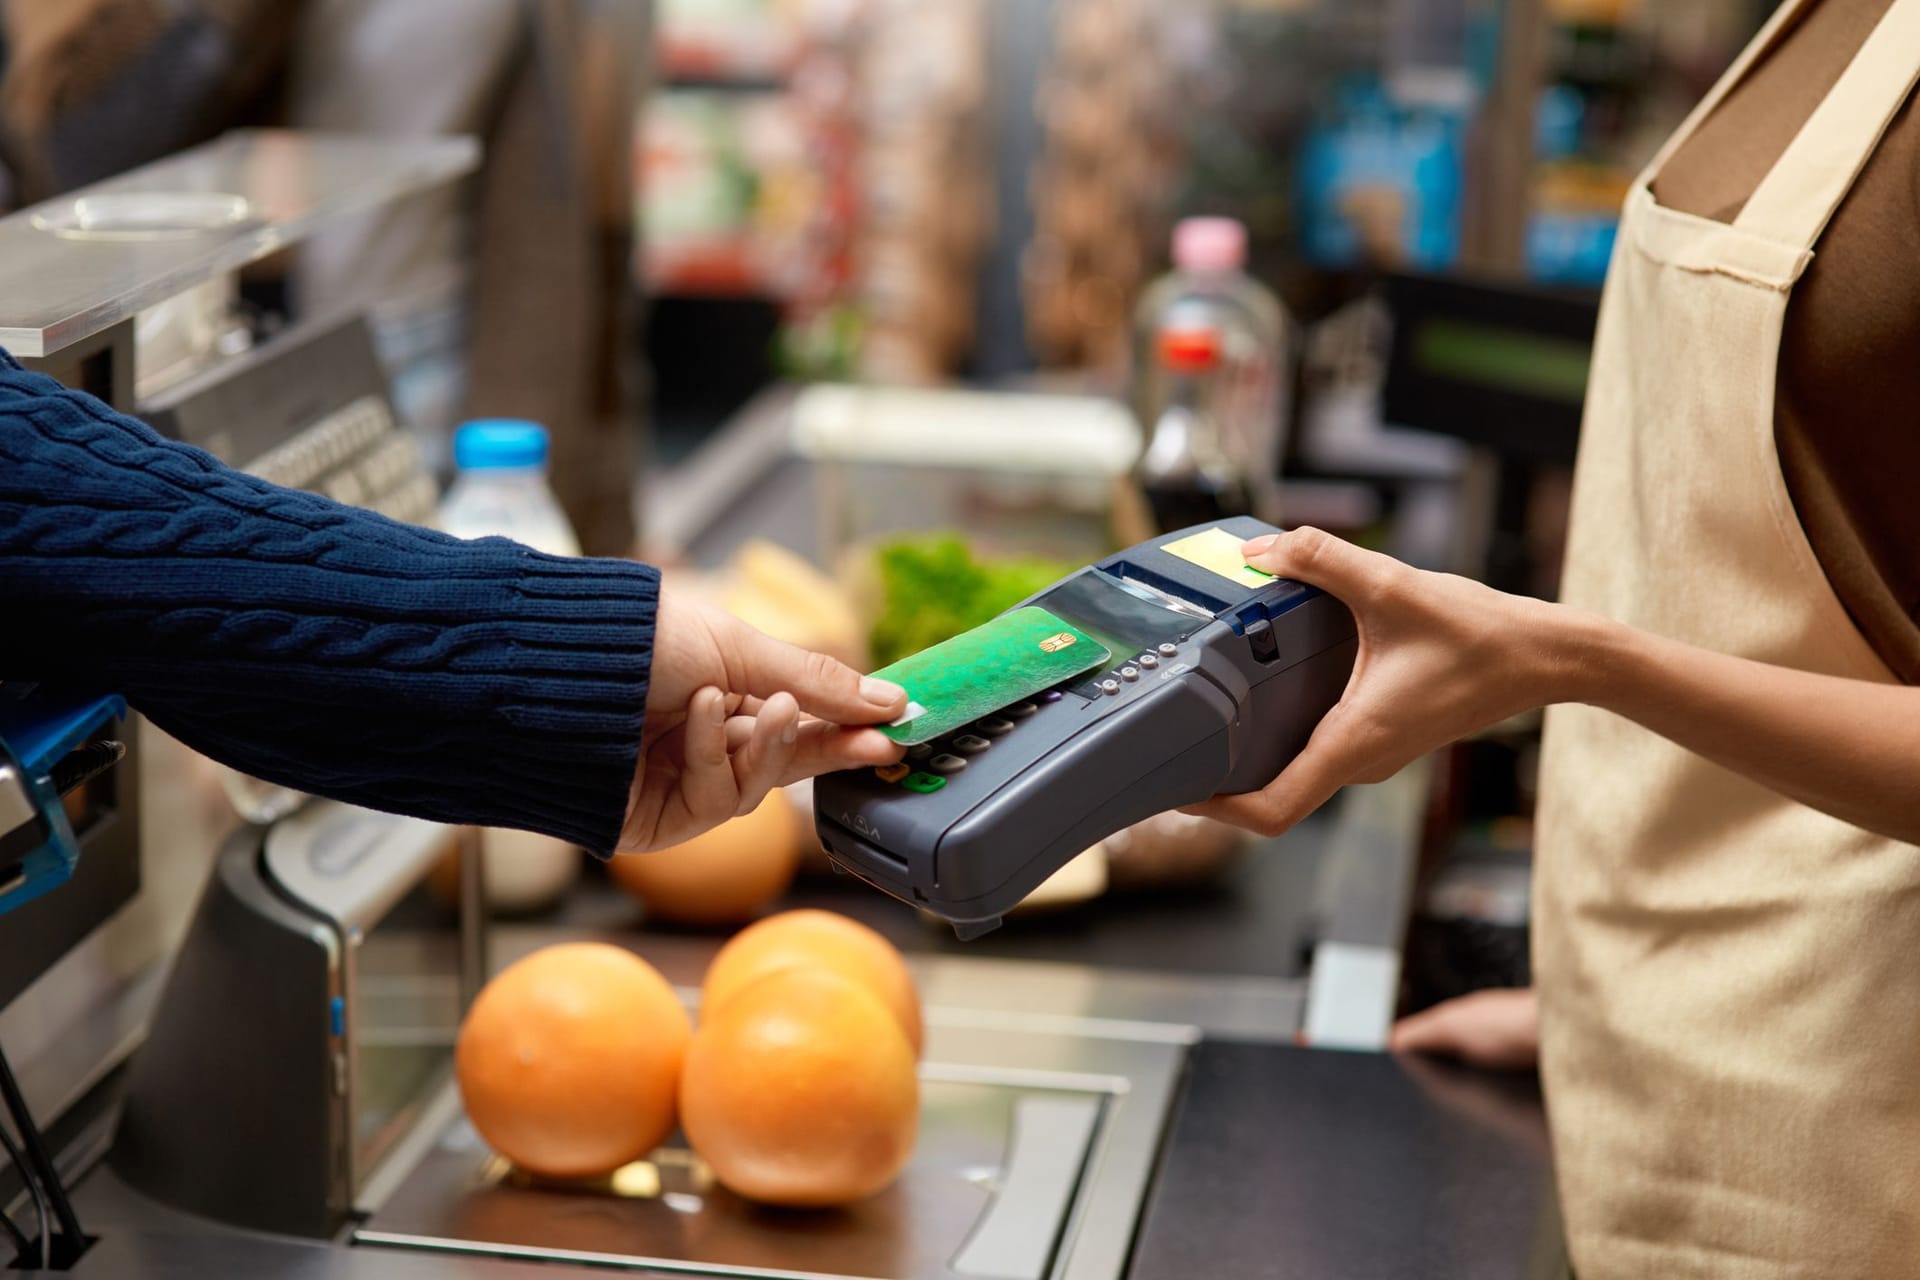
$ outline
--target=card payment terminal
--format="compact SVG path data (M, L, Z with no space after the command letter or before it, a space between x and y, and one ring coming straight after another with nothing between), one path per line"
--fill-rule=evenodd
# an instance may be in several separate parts
M1318 589L1246 568L1236 552L1240 541L1277 530L1245 516L1164 535L1081 569L1019 605L1042 607L1101 642L1113 655L1104 666L989 715L947 739L910 748L906 768L852 770L819 778L815 791L817 833L835 865L896 897L952 921L962 938L982 934L1068 860L1120 829L1160 812L1224 793L1259 789L1300 751L1347 684L1357 644L1354 620L1344 605Z

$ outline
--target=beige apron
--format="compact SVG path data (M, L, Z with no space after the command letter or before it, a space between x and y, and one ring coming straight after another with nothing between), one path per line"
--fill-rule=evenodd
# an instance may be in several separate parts
M1607 712L1571 705L1550 712L1543 757L1535 909L1535 970L1542 1001L1543 1067L1570 1253L1581 1277L1920 1277L1920 848L1873 835L1776 795ZM1776 364L1789 293L1822 229L1920 74L1920 0L1899 0L1731 226L1659 207L1647 181L1800 7L1784 7L1650 167L1629 197L1603 300L1578 467L1563 597L1568 602L1691 644L1799 669L1879 682L1895 680L1852 624L1819 566L1785 488L1774 442Z

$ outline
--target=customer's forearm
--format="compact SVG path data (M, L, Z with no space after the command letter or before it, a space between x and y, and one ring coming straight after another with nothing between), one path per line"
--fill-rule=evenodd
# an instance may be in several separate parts
M639 751L659 576L634 562L549 557L499 538L468 543L247 477L0 356L0 679L57 681L120 691L147 717L205 754L267 779L356 803L435 819L541 830L610 854L619 838Z
M1554 701L1581 701L1611 711L1764 786L1848 822L1903 841L1920 843L1920 688L1815 674L1720 654L1569 609L1553 607L1534 615L1548 634L1538 638L1554 669Z

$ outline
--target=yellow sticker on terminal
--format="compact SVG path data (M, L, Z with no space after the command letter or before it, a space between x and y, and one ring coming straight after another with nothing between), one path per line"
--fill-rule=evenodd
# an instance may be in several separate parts
M1247 564L1241 550L1243 538L1216 527L1164 545L1164 551L1245 587L1257 588L1274 581L1274 577Z

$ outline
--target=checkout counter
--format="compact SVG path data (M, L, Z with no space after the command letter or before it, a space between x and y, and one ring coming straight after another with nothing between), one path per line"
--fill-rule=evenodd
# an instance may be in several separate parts
M718 938L635 930L627 901L586 893L540 924L487 923L471 858L455 911L428 890L429 872L460 833L428 823L250 791L155 733L118 767L117 806L82 831L76 882L0 919L0 934L53 937L14 986L0 1028L89 1242L69 1268L74 1275L511 1280L606 1273L909 1280L1185 1280L1186 1276L1539 1278L1564 1274L1544 1122L1534 1084L1379 1054L1392 1008L1424 782L1420 770L1370 789L1238 867L1234 884L958 941L852 880L798 890L792 904L826 906L872 923L907 951L927 1005L922 1138L900 1181L872 1200L832 1214L754 1210L719 1190L675 1142L594 1192L528 1185L487 1151L461 1113L450 1064L459 1014L485 974L543 945L590 937L635 949L691 995ZM363 337L351 321L295 329L254 351L210 355L198 370L144 396L137 382L141 320L328 222L470 171L473 151L458 140L408 144L246 133L0 223L0 343L244 467L400 513L418 510L424 490ZM749 474L682 478L711 505L669 512L694 547L757 532L802 542L795 528L752 528L753 521L808 520L815 465L780 444ZM0 1184L16 1222L33 1214L17 1172ZM112 897L79 894L81 877L118 872ZM732 442L770 432L765 404ZM20 281L51 295L36 311Z

